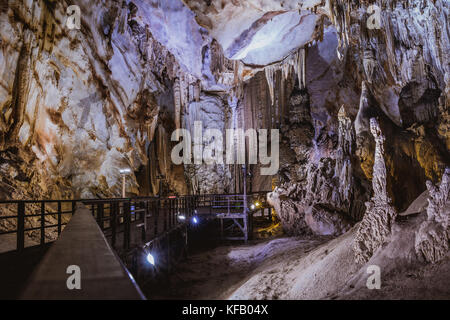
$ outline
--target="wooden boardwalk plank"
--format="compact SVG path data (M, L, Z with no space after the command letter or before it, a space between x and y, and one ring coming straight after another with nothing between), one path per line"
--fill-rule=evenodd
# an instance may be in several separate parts
M131 299L140 300L145 298L131 276L110 247L90 211L84 208L79 208L59 238L52 246L39 264L21 298L26 299L48 299L52 300L79 299L87 299L91 300L102 299ZM66 272L69 265L78 265L81 270L81 289L68 290L66 283L69 276Z

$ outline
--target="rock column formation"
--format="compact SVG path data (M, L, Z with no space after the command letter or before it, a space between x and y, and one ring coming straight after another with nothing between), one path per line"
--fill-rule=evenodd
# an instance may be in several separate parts
M427 210L427 221L423 222L416 234L415 245L416 253L428 262L435 263L443 259L449 250L450 228L450 168L447 168L444 174L439 188L435 187L432 182L427 181L427 187L430 195L428 200L429 204Z
M363 263L367 262L377 249L385 243L391 233L392 224L397 214L391 204L391 200L387 194L386 185L386 168L384 158L384 144L385 138L381 131L378 121L374 118L370 118L370 124L371 132L376 141L375 160L373 170L373 178L372 182L374 194L371 200L366 203L367 210L359 227L354 242L355 259L357 263Z

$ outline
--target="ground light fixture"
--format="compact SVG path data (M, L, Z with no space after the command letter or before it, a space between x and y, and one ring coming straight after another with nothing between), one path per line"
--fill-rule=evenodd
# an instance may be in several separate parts
M261 203L258 201L256 201L250 205L250 209L252 210L256 210L256 209L261 207Z
M154 266L155 266L155 258L152 253L147 253L146 259L148 263Z
M179 213L178 212L178 216L177 216L179 221L185 221L186 220L186 216Z
M192 223L194 224L198 224L199 220L198 217L194 216L192 219Z

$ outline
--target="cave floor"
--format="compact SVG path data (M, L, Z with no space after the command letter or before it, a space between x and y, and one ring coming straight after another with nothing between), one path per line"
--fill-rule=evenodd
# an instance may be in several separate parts
M167 299L192 300L203 299L248 299L252 300L279 299L407 299L450 299L450 252L443 261L434 265L418 265L406 268L400 261L387 274L383 273L381 290L369 290L366 286L367 273L365 266L355 264L352 244L356 229L354 228L338 238L313 236L303 237L289 237L278 235L270 238L251 241L247 244L222 244L191 253L186 260L182 261L170 274L159 281L142 287L144 293L150 300ZM385 249L387 256L398 256L397 250L403 251L405 247L395 246L394 252L389 246Z
M311 237L306 239L282 237L277 237L266 240L257 240L251 241L247 244L238 244L222 245L215 248L192 254L178 265L169 276L156 285L154 284L144 287L143 290L148 299L223 299L227 299L238 288L258 269L266 263L274 263L288 259L293 255L303 255L330 239L325 237ZM287 270L279 270L283 272Z

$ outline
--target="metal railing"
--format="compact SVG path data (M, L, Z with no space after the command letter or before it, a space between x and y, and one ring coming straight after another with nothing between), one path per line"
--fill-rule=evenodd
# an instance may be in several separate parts
M11 251L15 250L21 253L26 247L41 246L55 240L76 210L77 206L81 204L88 207L113 248L120 253L153 239L182 223L177 217L182 214L185 219L190 219L195 214L199 214L197 208L209 208L209 212L234 213L244 210L244 196L240 194L209 194L205 195L171 196L165 197L142 197L119 199L91 199L69 200L6 200L0 201L0 213L6 211L15 212L16 214L0 215L0 222L9 220L9 227L4 227L0 231L0 242L2 235L16 234L16 246ZM248 195L248 200L260 198L268 192L259 192ZM26 241L27 237L30 241L28 246ZM39 237L35 234L32 232L39 232Z
M9 206L3 211L16 212L15 215L8 214L4 215L0 215L0 222L3 222L3 230L0 230L0 235L16 234L16 251L23 251L26 245L26 233L40 232L38 245L44 245L46 242L47 229L54 229L54 233L58 235L61 233L63 226L67 225L68 219L64 219L65 216L74 214L77 201L69 200L8 200L6 201L0 201L0 205L5 205ZM8 225L15 225L15 229L8 228L5 222L9 222L14 221ZM32 242L36 244L36 237L28 236ZM15 209L11 209L11 206L15 207Z

